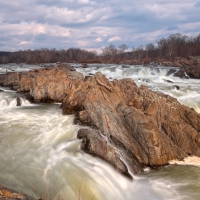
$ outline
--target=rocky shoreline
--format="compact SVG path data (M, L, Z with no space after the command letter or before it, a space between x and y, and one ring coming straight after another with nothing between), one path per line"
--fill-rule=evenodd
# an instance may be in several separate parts
M36 199L28 195L20 193L14 190L7 188L3 186L0 186L0 200L36 200Z
M164 94L154 92L143 85L138 87L132 79L115 80L111 82L102 74L99 72L93 76L84 78L83 74L76 71L71 67L67 65L63 66L40 69L22 73L16 72L11 72L6 74L0 75L0 85L5 86L9 86L18 92L25 93L27 97L34 102L61 102L63 114L74 114L75 118L74 122L86 127L80 129L78 133L78 138L82 139L81 149L87 153L101 158L109 163L121 173L131 178L133 174L142 174L145 167L156 167L166 165L171 159L183 159L184 157L193 155L200 156L200 115L193 110L179 103L176 99Z

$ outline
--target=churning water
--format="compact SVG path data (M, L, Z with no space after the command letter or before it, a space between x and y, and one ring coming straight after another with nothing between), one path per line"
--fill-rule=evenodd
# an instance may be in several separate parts
M32 104L25 99L23 95L18 94L6 88L0 88L4 91L0 93L0 184L31 195L36 198L39 198L41 193L49 195L55 199L59 196L64 200L84 199L89 200L95 199L102 200L174 200L196 200L200 199L200 162L198 158L189 158L184 162L180 163L176 162L178 165L172 165L155 170L146 169L145 175L139 176L134 176L133 182L118 173L109 165L103 161L86 154L80 150L80 141L76 137L78 131L81 127L73 124L73 115L63 116L60 108L60 104ZM174 68L159 68L153 67L149 68L141 66L132 66L129 68L123 68L119 65L90 65L85 70L74 64L77 70L87 75L100 71L107 76L110 80L128 77L134 79L137 85L145 84L153 90L166 93L177 98L180 102L189 106L200 112L200 80L175 78L171 75L178 69ZM40 66L33 66L25 65L21 66L13 65L0 65L0 73L13 70L24 71ZM17 98L19 98L23 106L17 106Z

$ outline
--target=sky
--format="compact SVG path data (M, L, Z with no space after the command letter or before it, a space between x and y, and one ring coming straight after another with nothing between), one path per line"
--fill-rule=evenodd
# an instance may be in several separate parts
M79 48L89 50L95 50L101 53L101 49L112 44L116 47L122 44L126 44L130 49L133 47L137 48L141 45L145 45L172 34L179 33L190 36L197 36L200 32L200 1L196 0L105 0L0 0L0 51L16 51L21 50L46 48L50 49L54 48L58 49Z

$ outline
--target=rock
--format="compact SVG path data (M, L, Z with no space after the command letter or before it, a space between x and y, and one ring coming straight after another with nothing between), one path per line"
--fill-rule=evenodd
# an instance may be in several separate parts
M122 68L130 68L130 66L124 65L122 65Z
M9 73L0 75L0 85L5 86L9 86L18 92L28 93L28 98L33 100L36 102L62 102L62 99L66 96L68 89L76 88L79 82L84 80L84 75L76 71L72 70L72 68L67 66L63 66L55 67L51 67L47 69L42 68L23 73Z
M74 67L65 63L66 64L60 64L59 67L63 68L61 67L65 67L67 69L69 69L71 71L76 71Z
M95 156L102 158L113 165L119 171L124 174L130 175L133 173L142 173L143 167L147 166L154 167L168 164L168 161L174 159L182 159L189 155L193 155L200 156L200 115L186 106L180 104L176 99L169 96L151 91L145 86L137 87L132 79L115 80L110 83L105 76L98 72L69 93L64 99L62 105L63 114L76 114L75 122L90 127L86 129L79 129L78 137L82 139L82 150Z
M175 85L174 84L173 89L179 90L181 88L177 85Z
M164 81L169 83L173 83L173 81L165 79L163 79Z
M167 72L166 76L169 76L174 73L177 72L177 69L171 69Z
M87 63L83 63L82 66L83 68L87 68L88 66L88 64Z
M22 104L21 98L19 97L16 98L17 106L21 106Z
M3 86L10 86L11 88L15 88L16 84L17 85L19 81L19 74L21 73L15 72L8 72L5 74L0 74L0 85Z
M181 67L179 71L174 74L174 76L182 78L190 78L199 79L200 77L200 66L183 66L185 67Z
M16 190L9 189L3 186L0 186L0 200L36 200L36 199L28 195L23 194L15 191Z
M84 82L85 81L86 81L91 77L92 77L90 74L89 76L85 76Z
M10 85L15 89L29 94L35 101L43 102L54 101L62 102L62 107L63 114L75 114L75 123L80 124L82 128L78 131L78 138L82 139L81 149L92 155L100 157L112 165L120 172L130 177L134 173L142 173L144 167L155 167L165 165L172 159L182 159L187 156L191 155L200 156L200 115L193 110L181 104L174 98L164 94L152 91L142 84L139 88L133 80L128 78L120 80L113 80L111 83L104 75L99 72L94 75L84 80L83 75L75 71L72 71L65 67L53 67L50 70L42 69L25 73L9 73L5 75L0 75L0 84L5 85Z

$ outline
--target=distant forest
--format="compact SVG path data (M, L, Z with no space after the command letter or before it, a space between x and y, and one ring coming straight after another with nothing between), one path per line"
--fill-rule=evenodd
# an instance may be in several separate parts
M145 46L142 46L135 48L133 46L131 51L127 52L128 47L126 44L122 44L118 47L116 47L112 44L102 49L102 52L99 56L96 51L88 51L83 49L75 48L70 48L66 50L62 49L63 50L49 49L44 48L33 50L21 50L14 52L10 52L0 51L0 64L13 63L20 63L35 64L44 63L67 62L92 63L105 63L112 62L117 63L126 60L135 60L146 63L159 60L159 59L172 60L177 57L186 58L190 56L200 56L200 33L196 36L189 36L178 34L170 34L167 38L163 38L158 40L154 43L150 43Z

